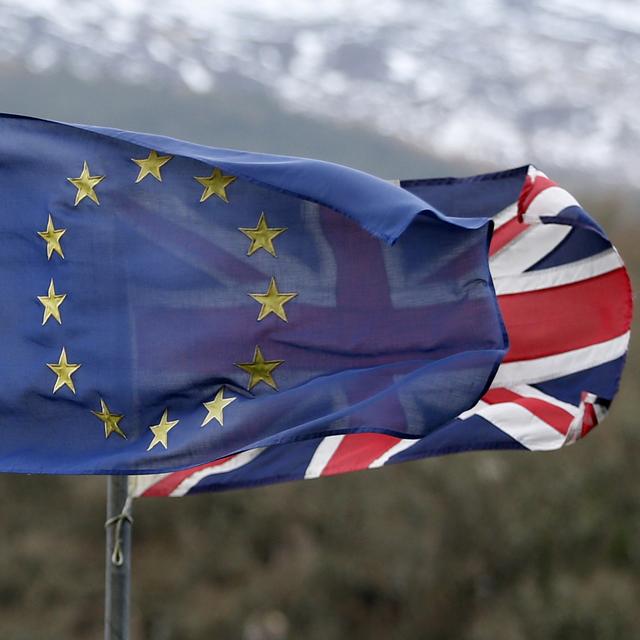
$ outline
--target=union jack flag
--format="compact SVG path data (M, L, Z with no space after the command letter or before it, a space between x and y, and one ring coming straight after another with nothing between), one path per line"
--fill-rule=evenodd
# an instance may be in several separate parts
M327 476L421 458L465 451L496 449L551 450L570 444L587 434L605 417L618 386L628 345L632 309L630 280L619 254L599 227L571 195L533 166L469 178L404 181L399 185L452 217L492 217L495 228L489 251L492 276L510 341L510 349L496 373L491 387L477 405L446 425L422 438L401 438L379 433L338 434L304 441L247 450L204 464L177 472L129 477L133 496L175 496ZM406 309L412 300L393 301ZM447 269L447 264L428 267Z

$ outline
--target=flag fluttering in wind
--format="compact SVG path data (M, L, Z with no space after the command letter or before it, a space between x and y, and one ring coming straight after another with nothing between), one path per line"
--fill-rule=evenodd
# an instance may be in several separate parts
M0 471L54 473L126 473L165 472L201 464L236 453L360 432L415 439L436 431L475 405L486 391L509 346L489 273L487 249L492 226L486 217L448 217L413 193L361 172L324 162L209 148L156 136L3 115L0 119L0 231L3 242L0 264L2 358Z
M493 218L495 229L489 250L491 271L511 346L485 396L472 408L441 428L417 440L376 433L340 434L280 446L250 449L194 468L171 473L132 477L129 485L134 496L174 496L333 475L444 454L483 449L552 450L572 443L585 435L603 419L618 388L628 344L632 308L630 282L620 256L600 228L579 205L573 197L533 167L460 179L434 179L401 182L401 186L449 216Z
M619 257L600 229L567 193L532 167L464 179L429 180L392 184L352 169L318 161L210 148L158 136L0 115L0 227L5 249L0 255L2 358L0 470L17 472L146 474L132 479L137 495L174 495L335 474L420 457L474 449L505 448L552 449L583 436L602 418L616 391L627 346L631 307L628 278Z

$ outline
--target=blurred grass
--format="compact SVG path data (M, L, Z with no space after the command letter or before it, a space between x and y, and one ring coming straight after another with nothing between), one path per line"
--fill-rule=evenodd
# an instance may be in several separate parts
M606 422L577 445L555 453L476 453L422 461L338 477L179 500L145 499L135 504L132 638L137 640L236 639L242 640L435 638L445 640L615 640L638 638L640 590L640 507L635 483L640 437L636 426L640 385L640 351L633 342L621 391ZM0 637L5 640L83 639L102 636L105 479L90 477L5 476L1 476ZM117 91L107 103L103 88L96 97L73 87L78 102L71 109L42 78L39 87L24 81L20 94L8 99L9 79L0 77L0 109L27 111L72 119L84 103L86 120L135 128L137 108L141 125L158 99L133 93L129 107ZM394 163L404 150L384 141L353 137L343 141L337 132L320 131L331 159L347 162L350 154L358 154L356 165L384 174L416 176L434 171L426 158L407 155L403 168ZM585 204L605 227L627 261L634 282L640 277L640 226L621 209L618 194L602 195ZM170 97L150 128L180 135L180 121L202 127L210 114ZM369 152L379 148L384 165L372 168ZM255 122L255 130L267 129L279 116L270 119ZM304 136L312 124L300 120L295 135ZM294 152L291 138L273 151ZM37 103L40 95L52 95L53 104Z

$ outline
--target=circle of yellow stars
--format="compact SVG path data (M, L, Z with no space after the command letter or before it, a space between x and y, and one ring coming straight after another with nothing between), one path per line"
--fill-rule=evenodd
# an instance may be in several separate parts
M272 315L284 322L289 322L285 305L298 296L298 292L280 292L275 276L271 276L265 293L251 293L247 294L260 305L256 320L260 322ZM262 250L274 258L278 256L274 241L282 234L287 231L287 227L270 227L265 212L261 211L255 227L241 227L237 229L251 241L245 256L250 257ZM236 362L235 366L247 373L249 391L261 383L277 391L274 373L284 360L266 360L260 346L256 345L251 362ZM66 178L76 190L73 206L77 207L86 199L99 206L100 201L97 189L105 179L106 175L93 175L88 163L84 159L80 176ZM210 176L194 176L195 180L204 188L200 198L202 204L212 197L229 204L227 190L237 177L225 174L219 167L213 167ZM53 395L65 387L76 395L74 377L83 364L69 361L66 348L62 346L57 362L46 364L56 377L53 386ZM160 155L156 150L150 150L147 158L130 158L138 168L135 185L150 177L162 183L162 169L173 159L172 155ZM36 233L45 242L47 261L51 262L55 254L59 260L66 260L61 242L68 229L57 227L53 215L49 212L45 229ZM43 308L42 326L52 318L61 326L63 322L61 307L69 294L58 292L52 276L45 296L40 294L37 298ZM222 385L211 400L201 403L206 412L201 424L201 428L214 421L222 427L224 423L224 411L238 398L234 396L225 397L225 385ZM125 416L111 410L104 398L99 397L100 408L90 412L103 424L105 440L114 434L124 439L128 438L120 425ZM169 433L181 421L169 419L169 408L165 408L158 423L148 427L153 435L147 451L159 445L167 450L169 443Z

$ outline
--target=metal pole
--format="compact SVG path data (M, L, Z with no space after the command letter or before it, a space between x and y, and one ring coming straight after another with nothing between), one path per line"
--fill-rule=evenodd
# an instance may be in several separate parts
M105 606L105 640L129 640L130 591L131 573L131 499L128 495L128 476L109 476L107 496L106 545Z

